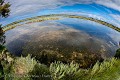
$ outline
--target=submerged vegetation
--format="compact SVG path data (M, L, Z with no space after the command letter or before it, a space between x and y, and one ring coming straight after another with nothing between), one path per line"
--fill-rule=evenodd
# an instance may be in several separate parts
M9 80L42 80L75 80L119 80L120 78L120 59L118 58L113 58L107 59L102 62L97 61L95 65L85 69L80 67L81 66L77 63L74 63L73 61L69 63L66 63L66 64L59 61L56 62L56 61L52 63L48 66L44 64L43 64L34 58L33 58L29 55L25 57L18 57L12 56L3 46L0 51L0 79ZM117 51L117 54L120 53L120 52Z
M73 53L69 52L69 53L66 51L66 54L64 49L63 52L64 53L61 53L62 51L61 52L52 50L53 49L50 50L44 49L40 51L36 51L35 53L34 50L32 50L33 52L30 51L26 51L29 53L24 52L21 54L25 57L30 54L34 57L36 58L34 59L36 59L42 63L49 66L52 62L59 61L63 62L64 63L70 63L72 60L74 63L78 63L81 68L88 68L93 66L97 61L101 61L102 63L103 59L101 56L102 55L92 53L88 55L88 53L72 52ZM67 50L68 50L69 49L65 49Z

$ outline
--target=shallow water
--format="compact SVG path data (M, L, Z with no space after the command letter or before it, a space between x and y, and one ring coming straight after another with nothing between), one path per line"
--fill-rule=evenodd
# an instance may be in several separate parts
M87 53L88 55L95 54L101 55L102 59L103 58L114 56L115 52L119 47L120 35L120 33L106 26L90 21L78 19L68 18L63 18L65 19L55 20L50 20L42 22L33 23L29 24L25 24L21 26L17 26L16 28L10 30L5 33L6 38L6 42L5 44L8 50L13 54L17 55L24 54L28 53L36 55L44 50L49 50L56 51L59 53L63 54L68 55L75 52L82 53Z

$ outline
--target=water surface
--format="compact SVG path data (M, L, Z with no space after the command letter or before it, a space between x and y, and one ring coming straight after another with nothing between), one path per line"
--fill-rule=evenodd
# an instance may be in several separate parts
M19 55L28 53L33 54L36 56L38 55L36 54L41 54L41 52L45 50L50 51L55 51L58 53L65 55L69 55L75 52L85 54L87 53L88 55L95 54L99 55L103 58L110 57L115 55L115 51L119 48L118 42L119 44L120 38L120 33L106 26L99 24L98 23L86 20L70 18L62 18L64 19L56 20L50 20L46 21L27 24L22 25L10 30L5 33L6 37L6 44L5 44L7 48L11 53L15 55Z

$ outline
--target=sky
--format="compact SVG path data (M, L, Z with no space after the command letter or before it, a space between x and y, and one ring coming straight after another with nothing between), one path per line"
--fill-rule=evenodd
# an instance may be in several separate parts
M113 24L118 27L120 27L120 0L5 0L5 1L10 3L11 4L10 11L11 9L10 16L7 18L0 18L0 23L4 26L12 22L23 19L31 17L43 15L50 14L62 14L60 13L69 14L80 15L90 17L96 18L101 20L106 21Z

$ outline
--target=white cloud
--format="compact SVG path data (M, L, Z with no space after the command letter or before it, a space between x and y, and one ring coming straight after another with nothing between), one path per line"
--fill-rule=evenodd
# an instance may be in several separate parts
M60 6L71 5L78 3L78 4L85 3L83 4L95 3L100 4L106 6L110 8L112 8L116 10L120 11L120 0L6 0L12 4L11 7L11 15L22 15L26 13L30 13L35 12L39 10L48 9L52 9L60 7Z
M56 5L60 5L62 3L58 3L57 0L9 0L7 1L11 3L11 15L21 15L27 13L35 12L35 11L47 8L51 8L51 9L56 7Z
M116 14L111 14L109 15L115 19L116 20L111 20L111 23L115 25L120 28L120 15Z
M120 15L116 14L110 14L111 16L119 22L120 22Z
M120 11L120 0L96 0L95 2L98 4L100 4L107 7Z
M119 32L111 32L106 35L110 36L116 43L117 41L117 44L119 47L120 37L119 38L120 33Z

